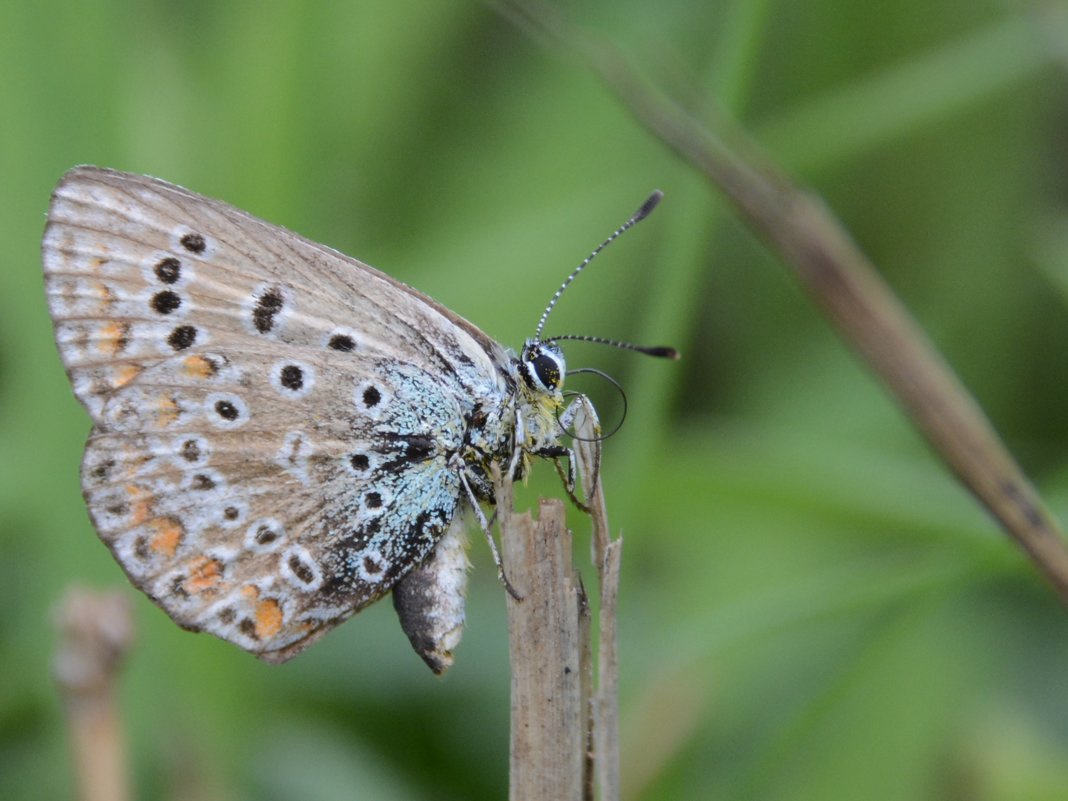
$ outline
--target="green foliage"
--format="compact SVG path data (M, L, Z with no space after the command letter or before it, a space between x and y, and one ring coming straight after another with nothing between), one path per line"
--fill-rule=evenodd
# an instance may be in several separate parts
M41 799L72 796L62 713L49 679L50 609L67 584L124 585L120 571L90 530L76 476L88 420L72 397L54 349L41 289L39 241L50 189L68 167L87 162L156 175L225 200L352 254L426 291L503 342L519 346L565 273L657 186L667 195L659 211L606 253L561 301L550 329L677 345L684 359L675 365L577 344L568 349L570 365L598 364L628 387L630 418L606 449L605 480L613 523L626 531L620 616L624 786L630 799L1056 799L1068 796L1068 617L1049 589L940 465L770 255L731 218L709 187L637 126L582 68L546 51L486 5L418 2L11 2L0 7L0 244L0 665L0 798ZM656 78L714 98L835 209L963 378L1058 512L1068 507L1068 359L1065 115L1062 7L978 1L640 3L560 3L576 21L619 42ZM291 664L270 668L214 639L184 633L137 595L138 644L125 671L122 698L139 798L176 797L175 785L194 779L201 798L504 798L507 789L508 680L503 595L484 547L476 539L468 632L449 677L437 682L409 650L387 602L365 612ZM530 492L559 492L546 466Z

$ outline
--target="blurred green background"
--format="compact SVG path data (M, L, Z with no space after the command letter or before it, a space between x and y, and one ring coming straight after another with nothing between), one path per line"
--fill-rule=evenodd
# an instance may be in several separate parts
M39 242L50 191L65 169L84 162L151 174L225 200L352 254L426 291L506 344L519 346L565 273L657 186L667 195L659 211L605 254L561 301L548 333L589 333L681 348L677 365L583 345L568 348L569 365L595 364L623 381L631 400L627 425L606 447L605 481L613 522L626 536L620 615L623 777L626 799L978 799L982 801L1068 798L1068 614L1031 568L939 464L769 253L725 211L712 190L635 124L593 78L479 2L14 2L0 5L0 707L0 799L58 799L74 793L62 713L49 676L53 605L70 583L123 588L134 598L139 637L121 688L138 799L466 799L506 797L509 687L503 590L477 537L466 635L449 676L437 681L408 648L388 601L365 611L289 665L272 668L213 638L184 633L130 587L91 529L79 495L78 460L90 422L72 397L53 345L41 287ZM1068 91L1068 8L1064 3L973 0L639 2L568 2L570 19L615 41L655 77L694 99L715 97L788 169L827 199L969 386L1062 519L1068 519ZM541 467L525 498L560 492L551 468ZM592 384L606 420L618 411L611 394ZM576 515L577 553L585 561L586 531Z

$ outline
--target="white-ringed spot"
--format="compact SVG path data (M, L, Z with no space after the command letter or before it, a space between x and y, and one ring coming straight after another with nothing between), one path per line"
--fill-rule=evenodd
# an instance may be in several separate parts
M377 461L376 456L365 451L357 451L350 454L343 459L344 463L348 472L356 477L363 478L370 474Z
M261 518L254 521L246 530L245 543L247 548L254 551L264 553L275 551L282 545L285 537L285 530L281 523L273 518Z
M184 477L181 485L181 489L192 491L204 497L205 493L214 492L225 493L227 482L217 470L201 468L187 473Z
M180 352L186 350L196 344L204 344L204 338L202 332L194 326L190 325L179 325L170 330L165 338L165 342L168 348L175 352Z
M298 546L292 546L284 551L280 557L280 571L284 579L299 590L308 592L316 590L322 585L323 579L322 572L319 566L305 548Z
M294 399L303 397L310 393L315 383L315 371L310 366L303 362L291 359L277 362L270 369L269 379L272 386L279 394L285 397Z
M283 327L292 307L289 289L278 283L265 283L258 286L242 304L243 316L250 332L255 335L275 337Z
M230 393L209 393L204 402L204 412L212 424L221 429L236 429L246 424L250 418L248 407L244 400L236 394Z
M391 399L391 395L381 382L372 380L366 380L357 384L353 395L355 404L358 409L372 418L378 418Z
M388 564L379 551L371 548L355 555L357 575L366 582L373 584L382 581L388 566Z
M154 314L171 318L178 318L184 316L189 309L189 305L183 296L171 288L158 289L153 287L148 295L147 305Z
M176 228L172 234L170 250L172 254L180 254L197 260L207 260L212 258L216 250L216 242L202 231L183 225Z
M191 264L192 260L184 254L178 254L166 251L156 251L149 255L141 264L141 272L146 284L161 289L167 288L176 289L186 286L194 277L194 271Z
M244 525L247 519L249 509L248 504L243 500L225 500L219 511L219 525L226 529L232 529L239 528Z
M209 442L205 437L198 435L185 435L175 439L172 444L175 461L183 468L196 467L206 465L211 455L211 447Z
M329 349L342 353L347 353L362 350L362 345L359 337L353 328L342 327L336 327L326 337L324 341L324 346Z
M391 495L386 491L376 488L368 491L363 494L361 501L362 510L365 515L370 516L381 515L392 499Z

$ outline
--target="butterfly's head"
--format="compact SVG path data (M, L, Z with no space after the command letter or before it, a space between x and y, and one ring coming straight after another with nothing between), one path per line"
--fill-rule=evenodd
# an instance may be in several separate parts
M549 395L556 395L562 387L566 371L565 359L559 347L553 342L540 341L536 339L527 339L519 358L518 369L527 388L533 392Z

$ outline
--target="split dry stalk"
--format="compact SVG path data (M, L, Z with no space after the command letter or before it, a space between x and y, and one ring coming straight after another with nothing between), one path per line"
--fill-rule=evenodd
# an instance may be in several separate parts
M609 536L604 498L599 481L599 428L591 406L581 398L582 412L576 419L576 431L591 441L576 441L576 462L593 525L592 552L600 590L596 683L594 677L590 606L584 586L572 563L572 541L561 500L541 500L538 518L514 513L510 482L498 482L497 495L505 569L523 600L508 599L512 683L510 801L601 799L615 801L619 798L618 693L615 616L622 542Z

